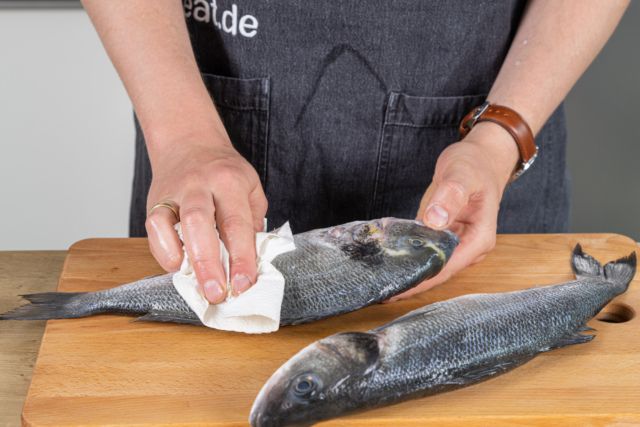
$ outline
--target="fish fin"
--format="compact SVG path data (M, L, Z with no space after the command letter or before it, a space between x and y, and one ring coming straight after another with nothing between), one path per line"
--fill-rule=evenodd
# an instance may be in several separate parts
M575 247L571 257L571 265L577 279L590 278L604 278L604 271L601 264L591 256L583 252L581 245L577 244Z
M535 353L527 356L505 361L496 365L482 367L465 373L455 378L448 380L445 384L454 385L465 385L470 383L488 379L488 377L497 376L513 369L531 360L538 355Z
M543 351L547 351L557 349L576 344L581 344L589 342L595 338L595 335L581 335L574 332L570 332L561 337L560 339ZM591 330L591 328L586 327L586 325L581 328L587 328L586 330Z
M136 318L133 322L165 322L176 323L189 324L201 326L203 325L199 318L183 317L176 316L175 313L158 311L152 311L140 317Z
M75 293L48 292L34 294L20 295L25 299L31 303L16 308L6 313L0 315L0 320L41 320L84 317L92 313L77 312L77 307L72 311L69 305L75 297L86 294L85 292Z
M604 267L604 271L607 281L624 285L625 289L626 289L633 278L635 274L636 270L637 259L635 251L630 254L630 255L608 263Z
M586 325L585 325L576 331L579 333L590 331L595 331L597 330Z
M572 268L577 278L577 279L592 278L597 278L611 283L620 284L627 288L635 274L637 261L636 253L633 251L630 255L608 263L603 267L599 262L589 255L583 252L581 245L577 244L572 254L571 261Z

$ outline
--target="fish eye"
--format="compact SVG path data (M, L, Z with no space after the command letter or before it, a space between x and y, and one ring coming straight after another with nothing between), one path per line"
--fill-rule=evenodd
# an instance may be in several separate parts
M410 240L409 238L409 242L412 246L417 247L423 246L425 243L423 240L415 238L411 238Z
M309 375L302 375L296 379L293 389L294 393L298 396L304 396L308 395L313 392L316 388L317 382L313 376Z

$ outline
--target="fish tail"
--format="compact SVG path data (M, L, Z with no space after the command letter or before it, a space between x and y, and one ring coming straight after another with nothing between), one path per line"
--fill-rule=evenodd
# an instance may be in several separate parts
M630 254L630 255L608 263L604 266L605 276L608 281L624 285L625 289L628 288L629 284L635 275L637 260L635 251Z
M603 267L599 262L589 255L583 252L580 244L577 244L573 252L571 259L571 264L575 274L578 279L585 278L597 278L611 283L623 285L625 290L635 275L637 260L635 251L628 256L608 263Z
M41 320L85 317L88 313L79 312L74 301L79 296L86 294L86 292L72 293L49 292L47 293L42 293L23 295L21 296L31 303L14 309L6 313L0 315L0 320Z

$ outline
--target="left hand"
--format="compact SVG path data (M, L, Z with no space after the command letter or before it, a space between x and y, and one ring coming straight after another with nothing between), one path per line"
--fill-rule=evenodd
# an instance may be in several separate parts
M447 147L438 158L433 179L422 199L416 219L421 220L431 228L441 230L447 228L457 234L460 239L460 243L447 264L437 276L423 282L414 288L389 300L391 302L406 298L429 289L445 281L471 264L479 263L495 247L498 209L504 189L520 156L516 143L508 132L496 124L483 122L477 124L463 140Z

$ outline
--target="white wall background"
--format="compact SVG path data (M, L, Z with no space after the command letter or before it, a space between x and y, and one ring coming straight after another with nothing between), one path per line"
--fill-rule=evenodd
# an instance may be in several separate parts
M134 133L131 104L84 10L77 9L0 9L0 203L0 250L35 250L66 249L75 241L90 237L128 237L128 209L133 171L133 147Z
M133 163L133 139L132 108L124 90L88 18L82 9L0 9L0 203L0 250L35 250L66 249L74 242L89 237L126 237L128 233L128 211ZM567 110L569 121L569 157L574 187L572 232L616 232L640 240L640 89L640 3L633 1L619 28L603 52L568 97Z

